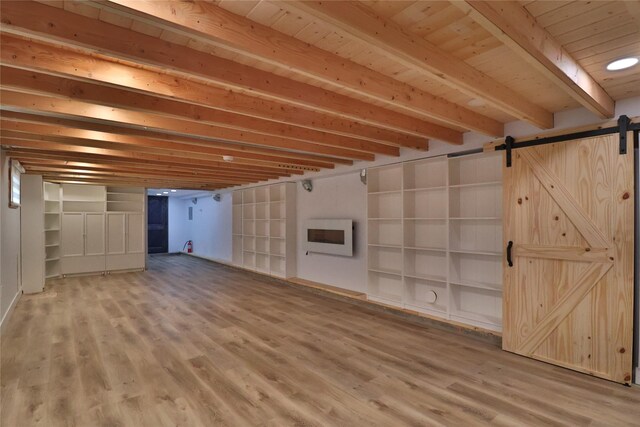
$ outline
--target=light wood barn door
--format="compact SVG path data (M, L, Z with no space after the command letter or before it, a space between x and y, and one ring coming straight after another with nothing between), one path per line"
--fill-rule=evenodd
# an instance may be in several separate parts
M619 136L616 134L513 150L512 168L504 168L504 232L505 248L512 240L511 265L504 259L503 346L505 350L622 383L630 383L632 370L634 219L633 154L619 155Z

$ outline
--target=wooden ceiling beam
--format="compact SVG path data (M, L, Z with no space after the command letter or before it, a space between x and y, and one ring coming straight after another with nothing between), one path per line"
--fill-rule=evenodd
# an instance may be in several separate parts
M136 166L129 164L109 164L85 162L80 162L49 158L41 158L25 155L26 153L14 152L14 158L18 159L22 163L34 166L54 168L78 172L79 171L90 171L110 173L124 172L164 176L168 178L181 177L196 179L203 178L227 178L237 180L241 182L250 182L256 178L260 178L260 175L252 176L219 172L207 172L190 170L185 168L168 170L164 168L147 168Z
M83 175L87 177L110 179L124 179L139 178L161 180L166 181L170 181L206 183L224 183L234 185L241 185L249 182L235 179L223 178L203 177L197 180L181 176L165 176L161 174L138 173L123 171L97 171L82 169L70 169L42 166L30 164L23 165L28 172L50 175L54 174L61 176Z
M63 184L75 184L98 185L109 186L132 187L159 188L170 188L184 190L218 191L229 187L212 187L204 185L200 186L187 184L181 184L173 182L167 183L158 182L146 183L148 182L143 183L129 182L125 183L119 182L114 182L106 180L84 181L80 180L68 179L53 177L42 177L45 181Z
M39 3L19 2L4 2L0 4L3 17L3 31L37 38L67 46L80 47L91 52L159 67L164 71L168 70L179 76L192 78L196 76L202 80L230 90L259 94L275 101L312 109L322 113L333 114L348 120L324 120L320 117L309 117L310 113L297 109L290 109L286 104L279 108L269 108L268 119L293 124L298 120L300 125L343 135L409 148L424 149L425 137L414 135L416 126L410 126L408 130L411 135L397 130L404 121L417 122L416 118L410 117L319 88L195 50L140 33ZM228 92L224 99L242 97L232 92ZM100 31L111 36L102 38ZM390 129L379 127L381 123ZM238 105L237 101L228 104ZM264 104L271 107L277 104Z
M548 78L554 82L563 90L589 110L603 118L613 118L615 102L605 91L556 39L544 29L528 11L517 2L511 1L499 1L468 0L451 2L470 16L484 28Z
M481 99L516 118L524 120L544 129L553 128L553 114L518 93L486 75L460 59L442 50L419 36L408 34L395 22L382 19L364 5L351 1L301 1L285 3L287 8L295 8L321 21L335 30L346 33L385 55L412 69L428 74L445 84L470 96ZM157 14L156 10L162 10L164 17L172 20L171 16L167 16L165 9L169 7L173 10L173 16L194 18L196 7L186 7L184 2L172 1L170 6L165 2L144 2L121 0L112 0L119 4L132 4L132 8ZM207 21L207 29L216 35L222 32L211 26L211 22ZM195 26L199 29L205 25ZM230 30L226 24L225 29Z
M278 123L181 102L110 87L99 87L105 82L99 78L101 69L108 69L110 64L106 61L93 60L92 69L89 73L97 84L78 82L70 87L63 84L64 78L52 78L38 73L20 78L21 70L4 67L2 79L2 87L14 86L19 90L41 92L47 95L55 94L64 97L102 105L110 105L154 114L169 118L174 118L199 124L210 124L216 132L214 135L224 139L241 138L244 132L254 135L262 135L285 139L294 142L308 143L335 147L346 147L353 150L377 154L396 155L398 148L383 144L305 128ZM52 65L42 71L58 73L62 68L69 70L69 66ZM10 61L24 65L24 56L15 56ZM55 53L47 52L59 60L64 57L59 51ZM139 70L130 66L131 74L139 74ZM111 70L111 76L119 75L119 69ZM135 75L134 79L143 85L141 77ZM69 75L73 79L79 77L80 72ZM72 61L81 59L66 57L65 61ZM90 61L91 57L83 56L83 60ZM177 80L172 84L180 86L181 82ZM79 70L74 66L70 66L74 71ZM2 54L3 62L6 56Z
M60 137L62 136L24 132L17 132L3 128L0 131L0 136L7 139L18 140L49 142L82 148L91 149L115 150L141 154L167 156L185 162L195 160L206 160L219 162L231 170L236 168L240 169L249 170L256 168L260 168L265 171L281 172L288 171L290 167L289 165L275 164L269 162L251 161L243 159L236 159L232 162L225 162L221 156L210 156L179 149L173 149L159 148L136 145L123 144L91 139ZM316 171L320 169L306 166L297 168L300 169Z
M0 79L3 88L24 92L60 97L86 102L138 111L171 118L175 118L199 124L203 123L236 131L242 131L306 142L312 142L330 146L342 146L365 152L391 154L398 150L383 144L341 136L306 128L269 121L187 103L90 83L8 67L0 67ZM428 146L427 140L422 140L422 146L425 150Z
M139 178L117 179L108 177L100 178L93 178L81 175L42 174L43 180L51 182L81 184L124 186L133 186L149 188L151 187L182 189L219 190L234 186L233 184L225 183L201 183L185 181L171 181ZM42 175L39 172L34 174Z
M23 133L31 135L54 136L75 139L79 141L86 140L122 144L126 149L127 145L135 147L142 147L188 153L185 157L192 157L197 154L212 156L217 160L223 160L226 155L234 156L234 162L238 164L253 164L269 166L283 165L292 166L299 166L309 170L323 168L334 168L333 163L299 160L295 161L286 158L249 153L239 153L229 150L222 150L201 145L195 145L156 140L140 137L134 137L103 132L69 128L53 125L22 122L0 117L0 128L4 131L9 131Z
M291 171L286 169L270 168L259 166L230 166L226 163L208 160L174 157L176 156L145 153L128 150L122 150L94 147L34 139L23 139L3 137L0 141L0 145L7 147L16 147L84 154L91 154L99 156L108 156L114 158L125 158L182 164L197 164L211 166L218 170L237 171L259 171L275 178L282 176L288 176Z
M248 170L241 170L217 167L219 162L213 162L198 160L168 159L162 158L158 159L136 158L103 155L97 154L44 149L45 148L35 147L15 146L8 149L7 152L15 156L20 156L32 159L41 159L60 160L72 162L83 162L96 163L108 165L128 165L140 168L160 168L168 170L180 170L189 169L196 173L219 173L232 174L237 176L273 178L276 174L270 171L266 172L254 169ZM292 169L287 171L287 177L290 174L303 174L303 171Z
M437 96L433 95L352 61L275 30L245 17L237 15L211 3L176 0L159 2L149 1L108 0L113 6L145 16L155 25L166 28L191 38L209 43L296 73L305 77L311 77L338 90L346 91L353 95L362 96L393 108L399 108L413 115L436 120L447 125L477 130L487 134L503 133L503 125L499 122ZM434 134L428 129L424 129L423 134L436 139L455 142Z
M286 149L331 156L362 160L374 160L374 154L343 148L339 144L335 147L291 140L265 135L256 134L223 128L202 123L197 123L119 108L98 105L69 99L49 97L40 95L22 93L3 89L0 93L3 109L31 110L49 113L127 124L184 134L196 135L221 140L239 141L245 143L274 148ZM392 155L397 155L397 147L384 146L392 150Z
M115 124L108 124L91 121L77 120L53 116L26 113L16 111L0 110L0 117L18 122L40 124L49 124L68 128L88 130L149 139L196 145L227 150L233 155L237 152L240 157L245 157L244 153L252 153L270 156L280 156L287 159L294 159L284 163L296 163L295 159L314 161L339 164L352 165L353 161L343 158L323 156L293 151L265 148L251 145L194 137L166 133L154 131L137 126L119 126Z
M127 65L111 62L79 53L36 42L26 40L5 34L0 34L0 41L3 47L0 53L0 59L3 65L35 71L60 75L69 78L84 79L102 84L114 85L166 97L171 97L206 106L220 101L213 87ZM398 147L321 132L313 131L319 138L312 141L296 140L246 132L208 125L208 136L235 141L288 148L323 154L331 154L327 148L345 147L349 150L372 154L398 155ZM190 127L197 125L189 122ZM171 120L163 117L164 121Z
M49 39L127 60L160 67L171 72L194 76L235 91L245 91L275 100L358 121L347 130L348 135L356 132L362 136L380 141L384 140L410 148L415 142L406 135L402 137L390 135L389 130L436 137L429 133L438 130L431 124L419 119L313 86L221 58L126 29L41 4L27 4L3 2L0 6L6 31ZM501 134L502 124L433 96L427 96L425 101L439 101L433 108L429 103L424 102L436 119L466 129L476 125L493 136L497 130ZM360 122L382 127L388 130L367 128ZM431 117L421 111L420 116ZM100 34L110 34L101 38Z
M31 159L23 157L14 157L27 167L37 168L39 170L43 170L73 173L106 174L133 174L170 179L177 178L186 178L196 181L200 179L224 179L235 182L242 183L247 183L252 182L256 179L250 179L246 177L238 177L234 175L216 174L203 174L195 175L192 173L171 171L152 169L145 169L128 166L124 166L116 167L98 164L94 164L81 166L67 163L60 161L49 161L38 159Z

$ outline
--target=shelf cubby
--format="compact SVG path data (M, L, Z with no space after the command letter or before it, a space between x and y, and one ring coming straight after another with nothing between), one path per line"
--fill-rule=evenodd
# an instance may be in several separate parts
M450 216L454 218L502 218L502 189L500 184L491 184L493 185L477 186L453 187L449 189L449 206Z
M441 315L446 314L448 305L448 291L446 282L435 281L410 277L405 277L406 297L406 304L412 308L426 311L431 313L435 312Z
M380 193L392 191L400 191L402 188L402 182L403 168L402 164L397 164L395 165L388 166L372 169L370 169L368 173L368 183L367 188L369 193Z
M410 162L404 164L404 190L440 188L446 188L447 182L447 159L437 158Z
M396 192L369 194L368 197L368 210L370 218L382 218L397 219L402 217L402 192L396 190Z
M447 219L430 220L420 219L412 219L404 221L404 245L413 248L438 249L446 250L447 246Z
M467 283L486 284L486 288L500 289L502 277L502 256L473 253L450 252L449 277L450 282L460 284Z
M403 288L403 280L401 275L369 270L368 274L369 294L374 299L381 299L388 302L402 303L404 291Z
M402 220L398 219L394 220L369 220L368 227L368 240L369 244L395 246L402 246L403 242L402 235Z
M450 309L451 317L456 320L463 321L467 321L478 326L489 327L501 323L502 311L502 299L500 291L460 286L451 283L450 290L450 298L451 302Z
M369 268L378 271L383 271L391 273L402 274L402 248L397 248L378 246L371 246L368 248Z
M255 250L256 252L265 253L269 253L269 239L266 237L256 237L255 240Z
M449 225L450 238L449 238L451 250L456 251L485 252L492 252L499 253L502 249L502 221L499 219L466 219L464 220L452 220Z
M414 278L422 278L437 281L441 281L446 283L447 277L447 252L417 249L405 249L404 254L404 274Z

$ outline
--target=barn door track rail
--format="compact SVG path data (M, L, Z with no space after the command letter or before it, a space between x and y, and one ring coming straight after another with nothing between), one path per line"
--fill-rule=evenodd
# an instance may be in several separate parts
M618 119L616 124L612 126L601 126L591 129L558 135L544 137L544 136L519 141L511 136L506 136L502 143L493 142L485 146L485 151L493 149L506 151L506 166L511 168L512 160L512 151L516 149L580 139L618 133L620 134L620 138L619 143L620 147L619 152L622 155L627 154L627 136L629 131L633 131L636 136L640 130L640 122L634 123L627 115L621 115Z

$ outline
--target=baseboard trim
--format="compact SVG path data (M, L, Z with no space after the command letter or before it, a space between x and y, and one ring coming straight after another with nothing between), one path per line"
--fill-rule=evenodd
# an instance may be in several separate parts
M23 293L22 290L21 290L16 293L7 311L0 322L0 335L2 335L7 326L8 322L8 321L16 306Z
M176 252L178 253L173 253L171 254L185 255L217 263L232 267L233 265L228 261L216 258L203 256L204 255L199 255L195 253L181 252Z

